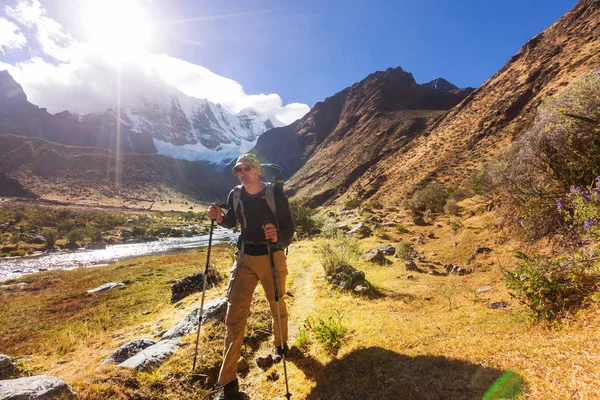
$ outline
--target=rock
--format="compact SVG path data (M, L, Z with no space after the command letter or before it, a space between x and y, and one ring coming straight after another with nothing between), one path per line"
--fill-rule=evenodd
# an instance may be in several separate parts
M143 350L157 343L156 341L148 339L137 339L126 343L121 346L116 350L108 357L105 360L101 365L114 364L119 364L134 356Z
M190 313L180 322L162 335L162 340L173 339L187 335L197 329L200 309L198 308ZM227 306L227 298L223 297L214 300L204 305L204 310L202 320L203 324L211 320L224 317Z
M446 274L440 272L435 270L431 270L433 271L429 271L428 274L434 276L445 276Z
M46 240L44 236L37 234L21 234L21 239L27 243L34 244L45 244Z
M453 264L448 264L444 266L444 268L448 273L449 274L455 274L460 275L460 276L469 274L473 271L467 270L458 266L452 265Z
M204 276L203 272L199 272L177 280L171 287L172 296L171 297L171 303L174 303L184 298L193 293L202 291ZM208 288L217 283L219 279L216 274L210 274L209 272L207 279L207 288Z
M394 256L396 252L396 248L394 246L390 245L383 245L385 246L380 246L376 248L378 250L382 252L383 252L384 255L390 256Z
M335 226L336 231L337 230L339 230L343 231L348 232L350 229L347 223L341 223Z
M0 353L0 380L8 379L14 375L17 371L17 363L13 359L6 355Z
M492 289L491 286L484 286L480 288L478 288L476 292L479 293L484 293L490 291Z
M139 353L119 364L117 366L135 369L141 371L156 367L163 363L165 360L176 352L179 346L179 339L167 340L161 341L140 351Z
M7 400L51 400L58 399L65 400L78 399L77 395L69 384L63 380L59 378L47 375L41 375L15 379L0 381L0 399Z
M492 249L487 247L477 247L468 259L466 263L469 264L474 260L478 253L479 254L484 253L488 253L492 251Z
M86 249L93 250L107 249L106 248L106 243L102 242L96 242L86 246Z
M356 293L363 294L371 290L371 284L365 279L365 275L363 271L356 270L356 269L349 265L343 265L336 268L335 273L327 278L332 284L343 290L350 290L354 291L359 286L366 286L367 290L360 289Z
M249 364L245 358L244 357L240 357L240 358L238 361L238 365L237 370L238 372L242 372L248 370L249 368Z
M403 264L406 269L406 270L411 271L419 272L423 272L416 264L415 262L411 260L406 260L408 261L404 261Z
M98 287L87 291L89 293L98 293L105 292L116 287L125 286L125 284L120 282L111 282L102 285Z
M347 232L347 236L351 235L357 232L361 229L362 229L364 225L362 222L358 224L358 225L351 229Z
M256 361L257 366L262 369L265 370L274 364L274 362L273 358L271 354L267 354L269 355L261 356L257 357L255 361Z
M428 238L433 239L435 238L435 234L433 233L429 233L428 236Z
M374 263L383 264L389 263L389 262L385 257L383 252L377 248L371 250L364 254L364 256L363 256L366 260Z
M413 280L415 279L413 275L407 275L406 278L408 280Z
M493 309L505 308L509 306L508 302L502 301L498 302L493 302L488 304L487 307Z
M425 226L426 224L424 220L423 216L419 215L417 215L413 217L413 223L418 226Z

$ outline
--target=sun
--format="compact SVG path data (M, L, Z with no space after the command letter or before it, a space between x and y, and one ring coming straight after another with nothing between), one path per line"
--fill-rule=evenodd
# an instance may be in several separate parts
M91 0L84 11L83 23L89 42L96 50L110 59L119 62L133 57L145 51L149 40L149 24L141 7L133 0Z

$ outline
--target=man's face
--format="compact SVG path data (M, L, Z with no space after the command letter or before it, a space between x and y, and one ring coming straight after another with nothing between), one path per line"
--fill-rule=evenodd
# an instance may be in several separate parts
M260 180L260 176L259 171L257 168L243 164L236 167L235 170L236 175L239 179L242 184L245 185L256 183Z

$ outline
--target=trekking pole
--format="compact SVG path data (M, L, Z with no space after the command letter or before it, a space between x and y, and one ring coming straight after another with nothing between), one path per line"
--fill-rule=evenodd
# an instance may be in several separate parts
M270 258L273 278L275 297L276 306L277 312L277 318L279 330L280 338L280 344L282 352L282 360L284 372L285 381L286 389L286 393L285 397L289 400L291 397L289 390L286 363L285 345L283 341L282 334L282 329L279 306L279 291L276 268L275 266L273 254L271 241L268 241L267 245Z
M198 326L197 333L193 363L192 371L196 370L195 369L196 363L198 350L199 336L202 324L203 313L203 309L204 303L208 272L212 241L213 231L215 222L212 218L210 227L207 253L206 264L203 279L202 292L200 309L199 314Z

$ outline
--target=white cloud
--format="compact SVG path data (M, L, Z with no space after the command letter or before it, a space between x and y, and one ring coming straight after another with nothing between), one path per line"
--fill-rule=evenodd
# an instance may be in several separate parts
M20 31L18 26L12 22L4 18L0 17L0 53L6 54L6 50L17 50L22 48L27 42L26 38Z
M65 61L69 59L71 47L75 44L75 40L65 32L62 26L54 20L46 16L46 11L38 0L19 0L14 7L6 6L5 11L6 15L12 18L25 27L33 31L43 53L52 57L58 60Z
M121 60L120 64L108 59L90 44L78 42L67 33L60 24L46 15L46 11L37 0L18 0L14 7L4 7L5 14L30 31L42 54L11 65L0 62L0 69L6 69L23 86L29 101L54 113L66 110L82 114L103 111L118 104L124 106L138 103L140 94L148 99L160 101L165 99L165 95L180 91L189 96L206 99L214 103L219 103L235 112L250 108L262 113L274 116L287 125L310 111L308 105L296 103L285 105L278 94L247 94L240 83L218 75L206 68L165 54L137 54L129 60Z

